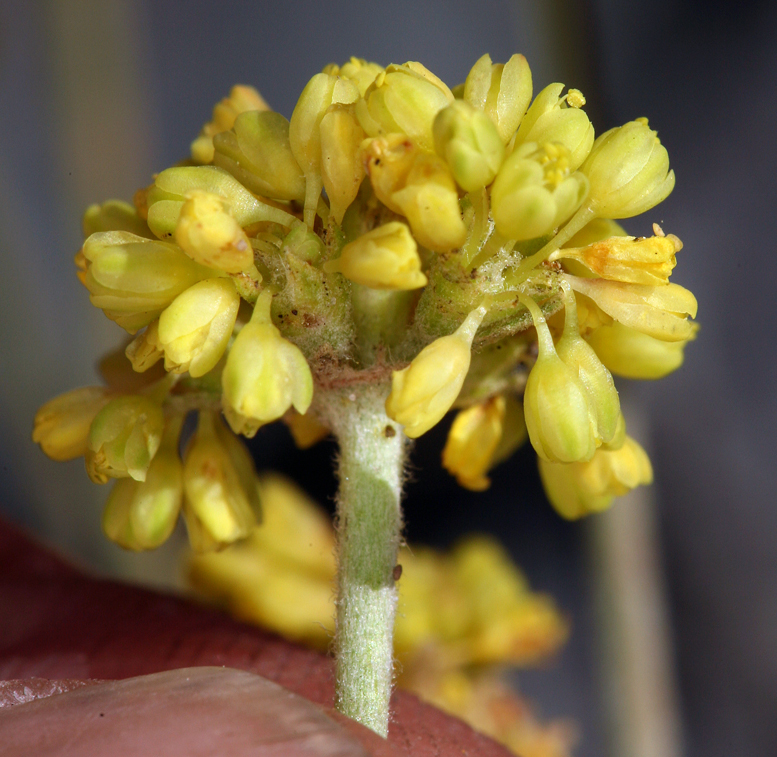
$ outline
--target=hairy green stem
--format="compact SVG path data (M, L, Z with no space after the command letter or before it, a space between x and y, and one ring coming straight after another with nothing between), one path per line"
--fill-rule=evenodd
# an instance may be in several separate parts
M387 736L390 698L393 680L393 632L397 601L395 570L402 523L400 500L406 440L400 428L385 415L384 404L388 387L363 384L333 396L329 408L333 429L340 445L338 509L338 577L335 649L336 659L336 709L382 735Z

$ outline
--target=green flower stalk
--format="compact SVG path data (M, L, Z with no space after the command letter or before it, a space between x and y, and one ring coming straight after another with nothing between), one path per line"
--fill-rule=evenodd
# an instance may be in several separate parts
M669 280L681 242L657 228L652 239L629 237L614 220L651 210L675 185L666 150L643 118L595 137L580 91L551 83L531 102L533 84L528 62L518 54L502 65L483 55L462 84L452 89L418 62L383 67L356 58L312 76L287 121L249 87L236 86L192 144L191 161L162 171L128 203L114 200L87 209L77 274L94 304L135 339L101 363L107 385L74 390L46 403L36 415L33 439L56 461L82 456L94 481L116 480L102 521L107 535L129 550L153 549L168 537L180 513L195 551L217 550L262 528L253 461L238 436L253 437L266 424L282 420L303 449L331 433L339 444L336 694L338 709L386 736L393 676L392 637L397 598L395 565L403 521L400 503L409 446L453 409L459 411L443 453L443 464L462 486L478 492L490 486L489 472L528 438L541 459L541 476L552 505L567 519L603 509L619 494L652 479L650 464L642 448L628 437L611 374L657 379L680 366L684 347L695 335L696 300L691 293ZM184 416L197 413L197 429L180 457L179 438Z

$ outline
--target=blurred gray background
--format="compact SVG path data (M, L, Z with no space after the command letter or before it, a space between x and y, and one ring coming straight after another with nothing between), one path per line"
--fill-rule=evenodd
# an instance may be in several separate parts
M215 104L235 82L255 84L273 107L288 116L306 80L325 64L355 55L385 63L419 60L453 86L484 51L497 62L523 51L532 66L536 91L554 80L582 89L597 132L645 114L669 151L678 186L662 207L625 225L634 234L649 233L653 220L685 241L674 279L697 294L702 329L681 370L659 383L619 382L655 463L656 483L651 491L660 544L653 588L666 587L685 753L691 757L777 755L777 488L775 428L777 424L777 324L773 291L777 270L773 237L777 127L777 4L765 2L638 0L519 0L292 3L193 0L4 0L0 1L0 387L0 508L9 519L25 525L73 560L100 572L161 584L174 584L175 547L145 556L126 555L102 538L98 519L105 490L89 484L81 463L55 464L30 443L31 422L38 405L69 388L95 382L95 357L118 343L121 332L92 307L74 274L72 257L81 245L80 217L87 204L111 197L128 198L157 171L182 158ZM535 587L554 594L573 622L573 640L551 669L522 675L519 686L536 700L542 715L575 717L582 726L581 757L609 753L603 659L610 653L595 618L601 579L602 526L562 523L543 501L530 452L499 468L487 495L463 494L438 469L444 428L421 440L414 458L417 480L408 491L409 537L444 544L473 528L491 530L505 541ZM254 448L259 466L298 471L299 459L281 430L258 436ZM324 445L306 456L307 488L321 499L331 496L331 446ZM634 533L650 545L650 516ZM671 648L666 656L667 680L672 681Z

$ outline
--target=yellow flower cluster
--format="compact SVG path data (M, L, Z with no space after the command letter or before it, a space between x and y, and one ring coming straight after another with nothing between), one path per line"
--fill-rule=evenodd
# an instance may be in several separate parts
M613 495L651 478L649 463L628 443L611 374L657 379L678 367L695 329L696 302L691 292L668 282L681 242L657 228L651 238L628 237L613 220L645 212L664 199L675 185L666 150L643 118L595 137L582 93L554 82L533 98L532 74L523 55L497 65L486 54L474 64L464 83L452 89L418 62L382 67L359 59L328 67L308 81L288 121L249 87L235 86L192 145L191 161L162 171L128 204L116 200L89 208L84 219L85 241L75 263L93 304L135 338L125 347L129 366L147 379L73 391L44 405L36 419L34 438L55 460L84 455L92 480L120 479L106 512L106 532L134 550L154 546L167 534L180 508L200 549L219 546L248 533L256 500L242 446L216 416L221 409L234 433L251 436L266 424L284 418L307 445L328 432L339 394L377 383L386 391L386 413L412 439L428 431L454 406L462 409L451 430L442 461L463 486L480 491L488 486L487 472L528 436L543 463L543 479L554 505L568 518L601 508ZM219 449L218 487L192 484L199 443ZM176 456L182 416L193 409L200 412L199 428L182 463ZM547 318L564 306L564 328Z
M567 639L568 626L548 597L531 592L525 579L495 539L481 536L466 538L447 554L419 546L400 550L399 608L394 645L401 670L399 683L499 738L522 754L565 755L568 741L556 729L540 727L498 680L494 666L536 664L554 654ZM188 572L191 583L201 595L225 607L235 616L320 649L328 648L333 633L335 610L332 589L335 578L334 547L335 537L329 516L294 484L275 473L259 477L265 520L245 541L217 554L191 555ZM548 751L552 745L561 751Z

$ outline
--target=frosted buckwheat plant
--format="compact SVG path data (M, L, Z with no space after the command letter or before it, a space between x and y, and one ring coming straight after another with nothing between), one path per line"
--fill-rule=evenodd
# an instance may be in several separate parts
M87 209L76 272L94 304L134 338L101 362L105 386L76 389L46 403L36 415L33 439L55 460L85 457L87 472L98 484L116 479L104 510L104 532L127 549L145 550L163 543L182 514L195 551L218 549L252 533L260 508L252 460L240 439L275 421L284 421L303 448L332 433L339 443L336 653L337 708L385 735L393 670L392 637L397 598L395 569L402 525L400 498L408 441L426 433L452 409L457 410L442 462L463 486L477 491L489 487L488 471L528 438L538 455L542 479L552 505L567 519L604 509L614 497L652 479L651 462L628 434L611 374L657 379L681 365L684 345L695 335L696 301L690 292L669 280L681 242L655 225L652 238L630 238L615 221L650 211L675 185L666 150L643 117L595 137L580 91L551 83L532 100L532 75L523 55L497 65L485 54L453 90L418 62L382 67L359 59L327 67L307 83L289 120L272 110L251 87L234 87L192 145L191 160L162 171L128 203L113 200ZM195 410L197 428L179 455L183 417Z

